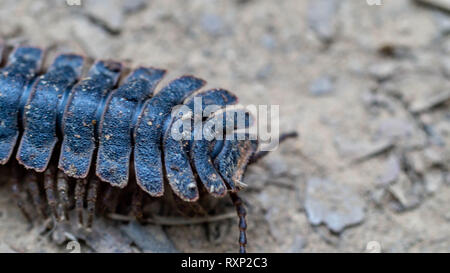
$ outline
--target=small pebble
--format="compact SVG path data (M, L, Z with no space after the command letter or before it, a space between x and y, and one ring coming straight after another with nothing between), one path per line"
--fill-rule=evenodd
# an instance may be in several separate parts
M125 0L123 4L123 9L124 13L129 14L137 12L144 9L147 5L148 4L146 0Z
M309 4L307 17L310 28L315 32L319 39L326 43L331 43L335 37L337 28L337 24L336 15L341 1L335 0L310 0Z
M441 172L437 170L433 170L428 172L424 175L425 187L427 193L430 194L436 193L439 190L443 183L443 177L444 179L442 172Z
M317 178L310 178L307 183L305 206L308 218L311 224L316 225L323 223L332 231L338 233L342 231L347 227L361 223L365 217L365 202L360 196L349 187L327 179Z
M208 34L212 36L219 36L224 34L225 32L225 24L223 20L220 16L213 14L205 14L201 19L201 25L204 31Z
M333 92L334 90L334 80L329 76L321 76L312 82L309 88L310 94L317 96L327 95Z
M383 185L387 185L396 181L400 174L401 170L400 162L397 156L393 155L391 155L386 162L385 173L380 177L379 182L379 183Z

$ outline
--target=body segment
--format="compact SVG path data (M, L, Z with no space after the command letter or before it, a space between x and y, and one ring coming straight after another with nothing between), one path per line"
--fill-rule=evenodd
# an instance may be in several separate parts
M121 70L120 63L97 61L90 70L87 77L75 86L67 103L63 118L63 131L64 135L59 162L59 168L68 175L75 178L86 178L90 169L93 155L96 145L95 140L98 119L98 108L102 101L116 84L119 78Z
M23 118L24 130L23 134L17 155L17 160L28 169L33 169L39 172L44 172L47 168L54 148L58 140L57 136L58 106L66 90L71 88L80 77L84 61L82 57L77 55L59 55L55 60L46 74L39 77L33 88L26 104Z
M127 78L124 84L112 92L106 103L105 110L100 121L99 148L97 160L96 173L103 181L110 183L116 186L123 187L127 185L129 178L129 170L133 141L132 136L134 116L138 114L140 104L152 95L156 86L165 74L164 70L149 68L140 68L133 71Z
M9 58L7 66L3 68L0 74L0 164L6 164L10 158L19 135L19 119L20 103L22 95L31 84L42 63L43 55L43 50L32 47L20 47L13 51Z

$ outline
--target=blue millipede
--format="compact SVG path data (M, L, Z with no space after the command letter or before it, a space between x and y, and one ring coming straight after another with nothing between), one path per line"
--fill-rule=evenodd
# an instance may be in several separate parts
M13 49L0 72L0 167L9 172L14 197L23 214L31 221L27 202L31 202L43 218L51 216L60 221L67 220L71 209L76 209L79 223L83 225L83 212L87 210L86 227L91 227L95 214L104 211L114 212L129 204L128 208L138 220L145 218L142 208L146 201L165 197L174 200L178 207L199 210L197 205L208 196L219 198L229 194L239 216L239 252L246 252L247 236L246 209L238 195L247 166L268 153L258 151L258 140L230 138L223 140L208 140L204 139L174 140L170 134L178 120L186 118L171 114L174 107L183 105L193 110L195 98L202 98L202 109L210 105L218 105L219 109L201 122L224 120L227 115L235 115L225 107L238 102L235 95L224 89L201 90L206 81L193 76L185 75L173 80L156 93L154 91L167 71L150 67L139 67L128 73L121 63L109 60L96 60L84 74L84 68L88 66L86 58L76 54L59 54L45 72L41 70L45 52L38 47L20 46ZM0 44L0 53L5 56L6 46ZM292 137L296 133L286 135L280 138Z

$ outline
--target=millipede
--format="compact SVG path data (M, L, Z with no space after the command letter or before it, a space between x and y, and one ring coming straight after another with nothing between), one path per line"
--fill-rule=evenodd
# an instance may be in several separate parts
M187 216L209 215L217 200L229 194L239 219L239 252L246 253L247 237L246 209L238 193L246 185L241 182L248 165L256 162L268 153L258 149L259 144L257 139L231 137L222 139L176 139L170 136L179 120L194 122L193 115L172 115L172 109L181 104L193 110L196 98L202 98L202 109L210 105L218 105L218 109L202 119L202 123L212 122L217 124L240 112L246 112L245 128L251 123L249 114L241 107L230 108L226 106L236 105L238 100L235 95L224 89L201 90L206 81L187 74L173 80L156 92L156 87L166 74L166 70L150 67L126 68L122 63L110 60L87 61L86 57L78 54L66 53L57 55L47 69L42 68L46 51L38 47L21 45L12 48L2 43L0 47L2 66L0 73L0 165L3 175L8 178L14 199L24 216L32 223L33 218L53 219L55 223L69 220L69 211L74 211L79 225L91 229L95 215L118 212L133 215L139 222L153 214L145 209L147 205L159 200L168 205L160 207L160 213L179 214ZM238 129L234 122L232 126L225 125L228 135ZM280 141L296 136L296 132L280 136Z

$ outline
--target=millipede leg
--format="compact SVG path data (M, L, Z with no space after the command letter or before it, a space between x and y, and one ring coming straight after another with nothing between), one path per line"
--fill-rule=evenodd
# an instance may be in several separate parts
M176 195L172 193L173 200L176 211L181 215L185 216L186 217L191 217L198 216L205 217L208 215L206 211L202 206L197 203L193 202L186 202L181 199Z
M60 217L58 217L57 206L57 202L55 194L55 180L54 171L50 168L45 172L44 177L44 186L48 205L54 216L56 220Z
M95 178L90 180L87 195L87 214L88 212L87 219L87 228L91 228L95 214L96 203L97 201L99 181Z
M104 193L104 195L102 199L103 206L103 210L105 210L110 213L115 213L116 211L118 201L119 193L119 189L116 188L108 185Z
M84 199L86 188L86 179L77 179L75 187L75 198L74 196L75 202L75 209L77 213L78 217L78 222L80 226L83 226L83 217L84 203Z
M14 168L12 172L11 181L12 185L11 186L13 198L15 199L17 205L28 222L32 223L32 219L29 213L26 208L26 196L25 192L22 191L19 182L19 176L17 170Z
M232 200L233 204L236 208L237 213L239 218L239 230L240 232L239 237L240 253L246 253L246 247L247 243L246 232L247 227L246 218L245 218L247 213L242 201L242 200L238 195L237 193L230 192L230 196Z
M269 151L260 151L258 152L257 152L251 157L249 161L249 165L257 162L262 158L269 154ZM294 138L298 137L298 133L296 132L289 132L291 133L286 133L282 134L279 138L279 144L290 138Z
M63 172L59 171L57 175L57 183L58 199L60 216L59 220L61 221L69 219L68 212L70 206L70 202L68 193L69 189L68 179L67 178L64 174Z
M42 200L40 195L40 191L38 182L38 178L36 174L32 172L28 172L26 176L26 182L28 191L30 194L32 198L33 205L35 206L39 216L45 219L47 217L46 214Z
M137 188L133 194L132 201L132 211L137 221L142 222L143 220L143 213L142 209L143 201L143 193L144 193L141 189Z

